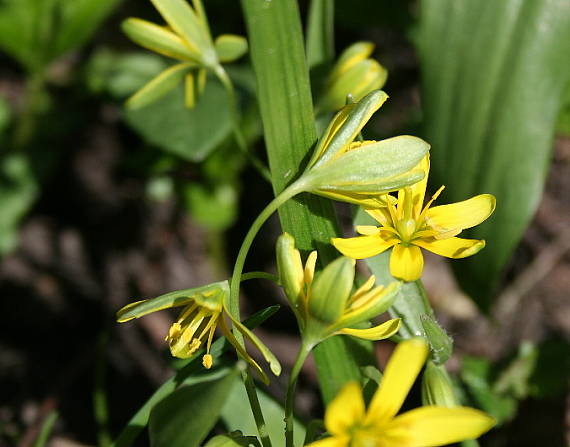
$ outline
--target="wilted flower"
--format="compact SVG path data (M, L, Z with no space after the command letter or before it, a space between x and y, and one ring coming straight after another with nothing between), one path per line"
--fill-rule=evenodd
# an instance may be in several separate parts
M337 334L349 335L370 340L378 340L390 337L399 330L400 319L394 319L374 327L363 329L355 327L384 312L390 307L398 292L400 283L394 282L387 287L375 286L375 277L371 276L359 289L351 293L354 280L354 261L344 257L339 258L326 266L318 276L314 279L317 251L312 251L303 267L299 251L295 247L295 239L285 232L277 242L277 261L280 280L290 304L296 316L303 337L306 343L313 346L328 337Z
M187 107L193 108L197 94L204 90L208 70L215 72L222 70L220 63L233 61L247 52L247 42L245 38L235 35L221 35L213 43L204 9L200 0L193 0L193 8L184 0L150 0L165 20L168 26L162 26L137 18L129 18L123 22L123 30L134 42L159 54L175 59L180 62L163 71L134 94L127 102L127 106L131 108L142 107L156 100L177 86L183 78L185 86L185 98Z
M327 407L325 415L325 425L330 437L308 444L312 447L432 447L445 445L469 439L475 439L495 425L495 420L479 410L466 407L453 407L429 406L418 408L396 416L426 359L428 349L423 339L415 338L400 343L393 354L385 370L379 387L366 410L361 389L357 383L348 383Z
M342 108L346 103L347 96L351 95L354 100L358 101L368 93L374 90L382 88L387 78L387 70L375 60L370 58L374 48L374 44L367 42L357 42L343 51L325 82L322 93L316 107L318 112L333 112Z
M209 369L212 365L213 360L210 350L216 326L245 360L253 366L264 382L268 382L267 376L258 364L237 341L231 331L224 317L229 317L234 325L242 334L247 339L259 349L275 375L279 375L281 370L279 362L269 350L253 333L237 320L233 319L230 313L226 311L225 301L229 295L229 286L227 280L201 287L171 292L153 299L138 301L125 306L117 312L117 321L122 323L164 309L184 306L176 322L172 325L166 338L172 355L179 358L189 358L201 347L205 344L206 352L203 357L203 366Z
M442 256L453 258L464 258L475 254L485 246L485 240L466 239L455 237L463 230L478 225L489 217L495 209L496 201L495 196L488 194L482 194L461 202L433 207L430 206L443 190L443 185L427 204L423 206L429 168L429 156L425 156L417 168L426 174L422 181L399 190L397 204L393 205L393 200L385 200L387 206L382 209L366 210L369 215L379 222L381 226L357 226L356 230L361 236L346 239L340 238L331 239L333 244L343 255L356 259L368 258L393 247L390 257L390 271L393 276L408 281L414 281L420 278L423 270L423 257L420 247Z

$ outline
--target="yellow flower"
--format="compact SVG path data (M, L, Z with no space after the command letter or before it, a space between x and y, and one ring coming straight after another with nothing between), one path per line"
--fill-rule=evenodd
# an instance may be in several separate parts
M171 292L153 299L134 302L124 307L117 312L117 321L121 323L164 309L184 306L176 322L172 325L166 338L169 344L171 354L175 357L184 359L189 358L200 348L205 344L206 352L203 356L203 366L208 369L213 365L213 358L210 351L215 330L218 326L222 333L234 347L242 358L252 365L264 382L268 383L268 378L257 362L250 356L234 337L226 321L225 316L229 317L234 325L243 335L247 339L259 349L275 375L279 375L281 370L279 362L263 343L248 329L238 321L233 319L230 313L226 311L226 301L229 294L229 286L227 281L223 281L196 288Z
M131 108L142 107L156 100L177 86L183 78L185 83L185 98L187 107L193 107L197 96L204 89L208 70L215 72L223 71L219 62L230 62L242 56L247 50L247 40L240 36L227 34L219 36L213 43L205 13L200 0L193 0L193 8L184 0L150 0L165 20L168 26L162 26L137 18L130 18L124 21L122 26L125 33L136 43L159 54L175 59L178 63L163 71L134 94L127 102L127 106Z
M461 202L433 207L430 206L443 190L443 185L423 208L429 168L429 155L417 166L427 174L422 181L398 191L397 205L393 205L393 200L385 200L387 207L365 210L369 215L379 222L381 226L357 226L356 230L361 236L350 238L333 238L332 243L341 253L355 259L361 259L378 255L389 248L393 247L390 259L390 271L393 276L408 281L414 281L420 278L423 270L423 257L420 247L442 256L453 258L463 258L475 254L485 246L485 240L466 239L455 237L463 230L478 225L489 217L495 209L496 200L493 195L483 194Z
M419 338L414 338L399 344L387 365L380 385L366 411L360 386L356 383L348 383L327 407L325 415L325 424L327 431L333 436L308 444L312 447L426 447L446 445L468 439L475 439L495 425L495 420L479 410L466 407L455 407L451 408L434 406L421 407L396 416L427 357L428 349L425 341Z
M376 277L372 276L358 289L351 294L354 278L354 261L344 257L338 259L327 265L315 280L316 251L311 252L304 267L299 252L295 247L294 238L285 232L279 239L277 245L277 258L280 280L296 317L305 342L313 346L330 336L337 335L349 335L368 340L378 340L390 337L398 331L401 319L393 319L374 327L362 329L352 327L366 322L387 310L395 299L400 286L400 282L393 282L388 287L378 286L374 287Z

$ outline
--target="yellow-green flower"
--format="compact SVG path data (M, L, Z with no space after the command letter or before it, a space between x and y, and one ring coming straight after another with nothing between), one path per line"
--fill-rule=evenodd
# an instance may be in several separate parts
M343 51L326 81L321 95L317 105L317 112L332 112L341 109L346 103L347 96L351 95L354 101L358 101L368 93L374 90L382 88L387 78L387 70L375 60L370 58L374 48L374 44L367 42L357 42Z
M419 338L414 338L399 344L386 367L380 386L374 395L367 410L365 408L362 392L358 383L348 383L327 407L325 415L325 425L330 437L308 444L312 447L424 447L440 446L468 439L475 439L495 425L495 420L479 410L466 407L452 407L426 406L397 415L409 391L426 360L428 349L425 341Z
M419 138L407 135L399 136L380 141L354 141L373 114L378 110L388 97L383 91L376 90L369 93L357 103L349 104L336 114L318 143L304 173L296 183L304 191L334 199L360 205L371 208L385 206L386 193L414 183L422 179L425 173L418 169L413 169L427 153L430 147L428 143Z
M427 155L417 167L425 172L424 180L399 190L397 204L393 205L393 200L385 200L387 207L365 210L369 215L379 222L381 226L357 226L356 230L361 236L350 238L333 238L332 243L343 255L356 259L361 259L375 256L392 247L390 258L390 271L393 276L408 281L414 281L420 278L423 270L423 257L420 247L439 255L451 258L462 258L476 254L486 245L484 240L467 239L455 237L463 230L478 225L489 217L495 209L496 200L493 195L483 194L461 202L433 207L431 205L444 189L443 185L427 204L423 206L429 168L429 159Z
M137 18L129 18L123 22L123 30L134 42L157 53L174 59L179 62L160 73L134 94L127 102L127 106L131 108L142 107L156 100L177 86L183 78L185 85L185 99L187 107L194 107L196 96L204 90L208 70L215 72L222 71L220 62L230 62L242 56L247 50L247 40L241 36L225 34L218 37L214 42L211 36L206 16L200 0L193 0L193 8L184 0L150 0L168 25L162 26Z
M240 322L233 319L231 315L226 309L226 301L229 295L229 286L227 280L201 287L171 292L153 299L138 301L125 306L117 312L117 321L122 323L164 309L178 307L183 308L176 322L172 325L166 338L169 344L171 354L175 357L184 359L189 358L200 348L205 344L206 352L203 356L203 366L208 369L212 366L213 358L210 352L213 337L217 327L245 360L255 369L264 382L268 383L268 378L257 362L250 356L234 337L226 321L225 316L229 317L234 325L242 334L246 338L259 349L275 375L279 375L281 370L279 362L264 344L248 329Z
M295 241L291 235L284 233L279 239L277 245L277 259L280 281L297 319L303 338L312 346L333 335L349 335L368 340L378 340L390 337L398 331L401 319L393 319L371 328L353 328L366 322L387 310L395 299L400 286L400 282L393 282L387 287L375 286L375 277L371 276L364 284L353 293L351 293L354 281L354 261L344 257L338 259L327 265L315 279L315 267L317 259L317 251L311 252L304 267L299 252L295 247Z

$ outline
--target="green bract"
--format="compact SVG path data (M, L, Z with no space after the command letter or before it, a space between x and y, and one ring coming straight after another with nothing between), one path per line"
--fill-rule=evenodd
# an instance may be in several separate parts
M169 26L160 26L147 21L135 18L129 18L122 23L123 31L136 43L159 54L178 60L180 62L164 71L154 78L133 95L127 102L129 109L142 107L158 99L171 90L184 78L185 82L185 97L187 107L193 108L197 95L203 92L208 70L216 73L222 70L219 62L230 62L242 56L247 50L247 40L240 36L225 34L220 36L213 42L205 14L200 0L193 0L193 8L184 0L152 0L153 4Z
M388 97L383 91L377 90L365 96L360 102L348 105L336 114L318 143L306 169L299 181L305 191L331 198L361 205L368 208L376 208L385 206L385 194L421 180L425 174L421 169L412 170L430 149L429 144L419 138L411 136L400 136L380 141L354 141L374 112L379 109Z

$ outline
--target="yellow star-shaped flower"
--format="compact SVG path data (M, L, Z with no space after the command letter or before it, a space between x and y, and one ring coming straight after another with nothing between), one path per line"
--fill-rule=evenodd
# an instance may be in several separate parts
M227 309L226 301L229 294L229 286L227 280L196 288L181 290L168 293L153 299L138 301L123 307L117 313L117 321L122 323L168 308L183 307L177 321L172 325L166 338L168 342L171 353L174 357L185 359L191 357L205 344L206 351L202 360L203 366L208 369L213 365L213 358L210 352L212 342L216 328L219 327L222 333L234 347L240 356L250 364L266 384L270 381L260 366L247 352L235 338L225 318L227 316L244 337L254 345L261 353L275 375L280 375L281 367L278 361L268 348L246 327L240 322L234 319Z
M428 406L419 408L397 415L408 393L427 358L428 350L426 342L419 338L414 338L399 344L387 365L380 385L366 410L360 386L356 383L350 383L345 386L327 408L325 415L325 425L330 437L308 444L312 447L428 447L445 445L463 440L476 438L494 426L495 420L479 410L466 407L448 407Z
M420 247L447 258L462 258L476 254L486 245L484 240L467 239L455 237L463 230L478 225L489 217L495 209L496 199L492 194L482 194L461 202L433 207L430 206L443 190L443 185L427 204L423 206L429 168L429 155L417 166L427 174L422 181L398 191L397 204L392 200L385 200L386 207L366 210L369 215L379 222L381 226L357 226L356 231L361 235L353 238L333 238L332 243L343 255L356 259L368 258L379 254L392 247L390 259L390 271L393 276L408 281L415 281L421 277L424 262Z

